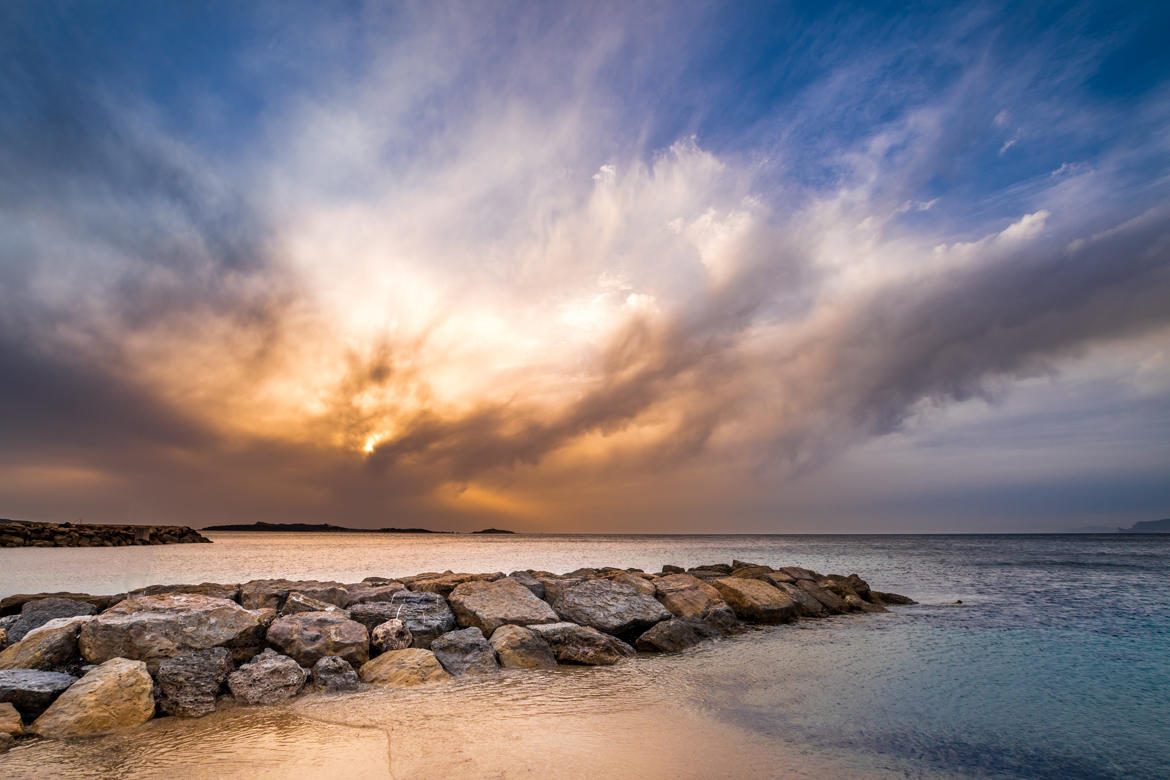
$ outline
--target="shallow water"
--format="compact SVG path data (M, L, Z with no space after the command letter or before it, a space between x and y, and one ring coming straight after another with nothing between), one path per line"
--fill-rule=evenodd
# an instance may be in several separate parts
M161 581L236 581L267 575L354 581L370 575L402 575L425 570L569 570L585 565L636 566L654 571L665 562L686 565L737 558L776 565L794 563L827 572L859 572L876 588L908 593L924 603L889 615L848 617L761 629L677 656L645 657L612 668L517 672L406 691L372 690L346 697L305 697L284 708L230 709L197 721L158 719L131 734L75 743L25 742L0 759L0 775L8 777L600 777L844 777L848 776L1163 777L1170 773L1170 601L1164 583L1170 567L1170 538L1149 536L1039 536L517 537L219 534L217 544L150 548L0 550L0 593L54 589L110 592Z

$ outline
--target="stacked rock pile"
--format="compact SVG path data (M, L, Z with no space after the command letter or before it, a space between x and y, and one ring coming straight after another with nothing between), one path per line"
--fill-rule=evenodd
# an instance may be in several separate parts
M483 574L429 573L395 579L372 577L355 584L316 581L258 580L240 584L163 585L114 596L79 594L20 594L0 602L0 750L25 733L52 738L94 735L134 727L159 714L195 718L213 712L224 700L246 705L278 704L305 691L347 692L365 685L412 686L439 682L463 674L492 674L501 669L541 669L563 664L609 665L643 652L678 652L701 642L741 631L747 623L773 624L854 612L885 613L886 605L915 603L904 596L874 591L857 574L824 576L799 566L778 568L737 561L688 569L668 565L659 573L610 568L578 570L560 575L532 570Z
M211 543L208 539L193 529L185 526L146 525L110 525L30 522L0 519L0 547L92 547L150 545L192 543Z

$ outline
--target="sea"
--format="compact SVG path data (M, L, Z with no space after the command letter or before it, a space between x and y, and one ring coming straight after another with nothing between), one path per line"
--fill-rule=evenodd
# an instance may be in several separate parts
M775 566L799 565L825 573L859 573L874 589L902 593L921 603L878 615L853 615L757 629L676 655L642 656L612 667L516 671L407 690L372 689L349 695L307 695L281 707L227 707L198 721L161 717L130 733L77 741L23 741L0 759L0 777L105 778L570 778L861 777L1170 778L1170 535L849 535L585 536L217 533L211 545L110 548L0 550L0 594L61 590L108 594L154 583L236 582L265 577L351 581L432 571L568 571L585 566L637 567L646 570L738 560Z

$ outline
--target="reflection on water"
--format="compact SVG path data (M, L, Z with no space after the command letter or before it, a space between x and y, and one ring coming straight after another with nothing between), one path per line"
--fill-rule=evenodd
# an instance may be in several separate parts
M231 708L200 720L158 719L131 733L78 742L40 741L21 745L0 761L0 769L6 778L39 777L50 766L54 777L201 778L240 777L382 778L523 777L591 778L600 777L821 777L856 773L860 766L739 726L700 705L690 677L725 660L738 664L752 661L750 639L742 637L673 659L649 658L609 668L562 668L544 671L507 671L488 677L459 679L450 683L411 689L368 689L352 695L310 695L278 708Z
M1165 597L1165 574L1170 568L1170 537L475 537L261 536L226 537L218 545L100 550L0 550L0 594L47 588L111 591L152 582L244 579L275 575L351 580L431 569L504 570L533 567L561 571L598 563L648 568L736 558L776 565L794 563L825 571L860 572L877 588L905 592L925 603L886 615L839 618L757 630L674 657L644 657L610 668L515 672L410 690L369 690L345 697L306 697L280 709L232 709L198 721L159 719L130 734L77 743L24 742L0 760L0 777L326 777L774 777L937 776L1089 778L1170 776L1170 600Z

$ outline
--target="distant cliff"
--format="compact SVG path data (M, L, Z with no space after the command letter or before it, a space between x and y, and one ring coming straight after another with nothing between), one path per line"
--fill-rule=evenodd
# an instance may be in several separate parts
M1157 520L1137 522L1129 528L1118 528L1119 533L1170 533L1170 518Z
M193 543L210 543L210 540L191 528L183 526L137 525L109 525L29 522L0 519L0 547L93 547L151 545Z

